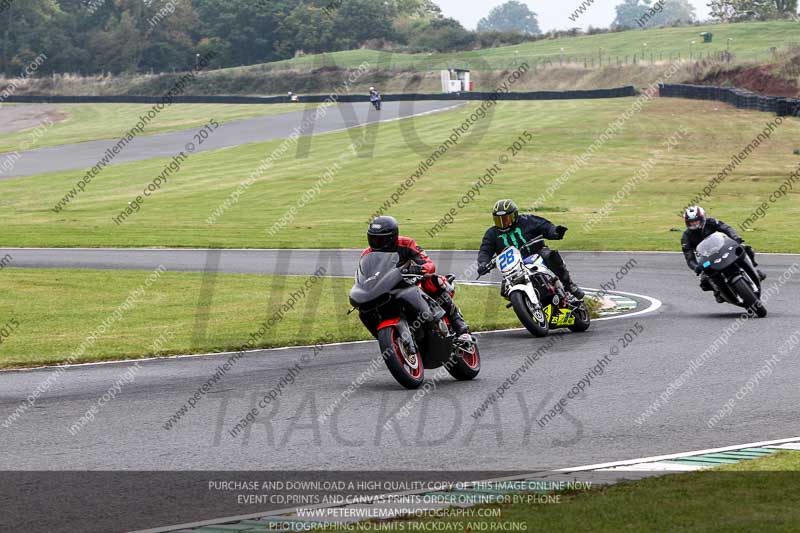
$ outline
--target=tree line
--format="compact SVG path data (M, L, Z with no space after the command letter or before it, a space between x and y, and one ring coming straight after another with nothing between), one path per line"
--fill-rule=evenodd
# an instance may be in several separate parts
M734 22L779 19L797 19L798 13L798 0L710 0L711 16L723 22Z
M212 54L214 58L210 68L255 64L291 58L297 55L355 49L364 46L376 48L388 46L400 51L447 51L518 43L526 38L518 32L502 31L470 32L454 19L444 17L439 7L430 0L14 0L0 0L0 72L15 76L43 51L49 59L38 72L68 72L81 74L149 72L166 72L191 68L196 57Z

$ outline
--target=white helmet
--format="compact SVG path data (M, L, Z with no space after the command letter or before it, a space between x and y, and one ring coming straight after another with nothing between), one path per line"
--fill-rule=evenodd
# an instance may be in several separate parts
M373 87L372 85L369 89L370 91L374 91L375 89L374 85Z
M706 221L706 217L705 210L699 206L688 206L684 212L684 218L687 229L694 231L697 230L701 230L705 227Z

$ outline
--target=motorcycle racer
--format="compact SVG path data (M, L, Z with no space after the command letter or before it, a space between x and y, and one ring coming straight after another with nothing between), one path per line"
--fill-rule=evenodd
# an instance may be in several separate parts
M381 96L374 86L369 88L369 98L371 103L375 106L376 110L380 110L381 106Z
M753 249L748 245L744 244L744 239L739 236L734 228L720 220L706 216L705 210L699 206L688 206L684 212L684 219L686 227L681 239L681 247L688 267L700 276L700 285L703 291L713 291L716 301L720 303L726 302L712 286L707 275L703 272L703 268L696 259L695 251L698 245L709 236L717 231L721 232L742 245L755 267L758 266ZM760 269L755 268L761 281L765 280L766 276Z
M478 256L478 273L482 275L488 273L490 269L488 265L492 258L504 249L510 246L520 247L525 243L541 235L546 239L555 240L562 240L568 228L564 226L556 225L544 218L533 215L519 214L517 204L511 199L501 199L495 203L492 212L495 224L485 232ZM539 244L530 249L531 253L537 253L542 257L549 268L561 281L565 289L577 299L583 299L585 294L573 281L559 252L551 249L543 244Z
M452 298L451 294L453 290L452 286L444 276L436 275L436 265L418 244L413 239L399 235L399 226L396 220L390 216L376 217L370 224L367 233L369 248L363 251L361 257L373 252L395 252L399 254L400 260L397 266L404 265L409 274L426 275L420 287L424 292L435 299L446 313L457 336L461 337L469 334L469 327ZM370 330L369 325L365 324Z

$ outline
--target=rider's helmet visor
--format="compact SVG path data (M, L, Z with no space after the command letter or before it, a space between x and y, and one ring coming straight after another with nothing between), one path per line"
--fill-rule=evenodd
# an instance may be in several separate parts
M510 214L498 215L493 215L495 226L499 229L506 229L512 226L515 221L516 217L516 213L508 213Z
M368 242L372 250L383 252L397 251L397 238L392 234L384 234L382 235L368 235Z
M691 230L697 230L702 228L703 226L703 220L699 218L698 218L694 220L690 220L686 222L687 228Z

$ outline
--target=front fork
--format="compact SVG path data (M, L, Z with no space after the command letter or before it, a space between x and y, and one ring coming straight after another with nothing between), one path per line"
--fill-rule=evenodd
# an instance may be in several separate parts
M745 252L743 259L743 268L748 275L750 279L750 283L753 290L760 298L761 286L761 281L758 275L758 272L749 255Z
M523 292L526 296L531 305L531 314L534 319L540 322L544 321L544 312L542 308L541 301L536 291L533 286L532 282L528 279L527 283L518 283L514 285L507 285L505 296L510 299L510 295L514 292Z
M468 339L462 339L458 337L453 340L453 344L456 349L456 355L459 350L469 355L473 355L475 353L477 345L477 340L474 336L470 334Z
M504 297L509 298L512 293L517 291L521 291L525 293L531 303L535 306L540 306L540 300L536 292L530 279L528 279L523 283L510 284L507 280L503 280L503 284L501 291Z
M734 264L738 267L730 274L726 271L713 276L709 276L709 282L716 290L722 294L727 295L729 300L735 301L741 303L741 298L732 289L733 285L737 278L746 275L753 291L760 299L761 291L760 280L756 270L749 257L745 254L741 261L742 265ZM717 282L720 278L724 281L724 286Z

